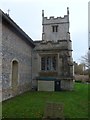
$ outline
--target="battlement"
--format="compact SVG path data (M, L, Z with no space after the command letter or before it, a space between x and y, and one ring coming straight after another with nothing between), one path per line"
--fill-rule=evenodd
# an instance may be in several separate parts
M62 23L69 22L68 19L69 16L68 15L64 15L64 17L56 17L56 18L53 16L48 17L50 18L46 17L43 17L43 24L48 24L55 23L59 24Z
M55 18L54 16L50 16L48 19L48 17L44 17L44 10L42 10L42 22L43 26L45 24L55 24L56 22L56 24L69 23L69 7L67 7L67 14L63 16L65 17L63 17L59 16L61 17L57 17Z
M45 17L43 18L49 20L52 19L56 19L54 20L59 19L66 19L64 18L68 16L66 15L63 16L65 17L60 17L62 16L58 17L51 16L48 18L49 17Z

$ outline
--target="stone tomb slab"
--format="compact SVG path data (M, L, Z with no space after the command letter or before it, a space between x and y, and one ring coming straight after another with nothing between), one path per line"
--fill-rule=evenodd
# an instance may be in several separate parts
M46 102L44 113L43 120L52 120L50 119L57 120L64 120L64 116L63 112L64 108L62 103L60 103L48 102L47 104Z

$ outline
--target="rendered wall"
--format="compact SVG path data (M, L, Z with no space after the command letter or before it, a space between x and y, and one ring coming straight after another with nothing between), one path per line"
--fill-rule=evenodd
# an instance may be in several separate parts
M38 80L38 91L54 91L54 81L42 81Z

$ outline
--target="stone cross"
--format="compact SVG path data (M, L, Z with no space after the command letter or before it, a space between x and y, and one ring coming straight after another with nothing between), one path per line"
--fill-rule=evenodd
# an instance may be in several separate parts
M8 15L9 15L10 9L6 10L8 11Z

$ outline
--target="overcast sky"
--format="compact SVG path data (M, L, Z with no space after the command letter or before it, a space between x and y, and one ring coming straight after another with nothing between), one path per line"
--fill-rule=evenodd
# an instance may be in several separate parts
M7 12L7 10L10 9L10 13L9 14L12 19L32 38L32 40L41 40L42 36L42 11L43 9L46 17L53 16L57 17L61 16L62 17L67 14L67 7L69 7L70 17L70 30L72 43L73 55L73 60L79 62L80 62L80 58L87 53L88 49L88 1L90 0L0 0L0 9L2 9L6 14Z

